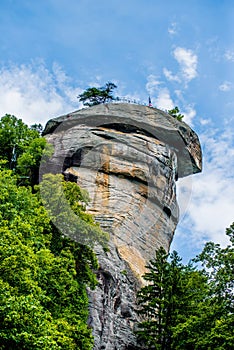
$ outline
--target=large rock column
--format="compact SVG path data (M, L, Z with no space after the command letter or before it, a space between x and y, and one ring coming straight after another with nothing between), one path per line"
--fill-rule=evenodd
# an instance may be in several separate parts
M133 329L138 319L134 309L136 291L142 283L141 277L144 272L147 261L154 256L155 250L162 245L168 251L178 221L179 213L176 198L176 179L201 171L201 153L199 141L196 134L184 123L157 109L133 104L104 104L81 110L50 120L47 124L44 132L48 141L54 145L55 152L50 162L48 172L61 172L69 179L74 180L83 188L87 189L91 200L88 209L94 216L104 230L110 233L109 252L104 252L101 247L96 247L100 267L97 273L99 284L95 291L89 291L90 299L90 314L89 323L92 328L95 339L95 349L117 350L137 348Z

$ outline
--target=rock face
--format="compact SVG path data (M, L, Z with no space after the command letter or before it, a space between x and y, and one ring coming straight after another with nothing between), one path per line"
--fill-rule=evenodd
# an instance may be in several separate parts
M137 345L133 330L138 318L134 310L136 292L142 282L141 276L144 272L147 261L154 256L155 250L161 246L168 250L178 221L179 213L176 198L176 179L201 171L201 150L197 135L184 123L157 109L133 104L115 104L111 103L80 110L64 116L50 120L47 124L44 133L48 141L54 145L55 152L50 162L49 171L55 173L62 172L69 179L75 181L83 188L88 190L91 200L88 210L93 214L104 230L110 233L109 252L104 252L100 247L96 247L100 267L97 273L99 284L95 291L89 291L90 299L90 314L89 323L92 328L95 339L95 349L111 350L136 349Z

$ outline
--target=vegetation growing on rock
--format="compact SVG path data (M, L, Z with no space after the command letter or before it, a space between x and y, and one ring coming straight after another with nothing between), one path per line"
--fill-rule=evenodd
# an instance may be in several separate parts
M90 246L85 246L61 234L52 222L40 198L38 187L31 187L36 183L34 175L37 170L45 144L45 139L41 137L38 132L27 127L24 123L13 116L7 115L1 121L0 126L1 156L0 179L0 321L0 350L46 349L93 349L93 338L91 330L87 325L88 313L88 297L86 291L87 286L94 288L96 284L96 278L93 272L98 266L96 257ZM94 222L93 218L84 211L88 198L87 194L76 185L62 181L62 185L67 199L77 216L81 218L79 223L82 230L82 225L98 239L98 234L102 235L101 231ZM25 174L30 181L25 181ZM50 174L50 178L57 177ZM12 161L14 155L14 167Z
M173 117L180 121L182 121L182 120L184 117L185 116L181 114L179 109L176 105L173 109L169 110L168 109L168 114L169 114Z
M107 102L113 101L115 99L113 95L113 90L117 88L115 84L111 82L107 82L104 87L98 87L100 88L93 87L86 89L83 93L78 96L80 102L82 102L86 106L92 106Z

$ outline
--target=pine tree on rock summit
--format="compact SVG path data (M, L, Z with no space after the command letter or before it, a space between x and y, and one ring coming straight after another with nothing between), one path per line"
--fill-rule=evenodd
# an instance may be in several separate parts
M93 87L86 89L83 93L78 96L80 102L83 102L84 105L89 107L100 104L112 101L116 98L113 97L113 90L117 88L115 84L111 82L107 82L104 87L98 87L100 88Z

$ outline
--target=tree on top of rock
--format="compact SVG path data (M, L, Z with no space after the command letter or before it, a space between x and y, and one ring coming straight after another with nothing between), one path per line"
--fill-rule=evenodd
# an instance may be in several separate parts
M78 96L80 102L83 102L84 105L89 107L100 104L108 102L115 100L114 96L113 95L113 90L117 88L115 84L111 82L107 82L104 87L100 87L100 88L93 87L86 89L83 93Z
M176 107L172 108L174 109L168 110L168 114L180 121L182 121L182 120L184 117L185 116L181 114L179 109L176 105Z

